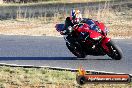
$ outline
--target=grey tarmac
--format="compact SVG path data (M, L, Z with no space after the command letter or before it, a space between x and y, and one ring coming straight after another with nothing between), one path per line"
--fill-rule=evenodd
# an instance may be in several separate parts
M7 35L0 35L0 63L3 64L8 64L23 65L42 66L58 67L63 68L77 69L81 66L83 66L84 69L88 70L105 72L120 73L131 74L132 76L132 39L113 39L118 46L122 48L123 52L123 57L122 59L117 61L115 60L113 60L106 55L107 56L88 56L84 59L82 58L80 59L75 57L66 47L64 39L61 37L57 37L39 36L25 36Z

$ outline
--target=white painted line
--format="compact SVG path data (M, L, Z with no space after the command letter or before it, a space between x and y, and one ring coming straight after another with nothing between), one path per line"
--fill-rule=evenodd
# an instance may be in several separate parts
M65 68L57 67L45 66L41 66L27 65L22 65L12 64L0 63L0 65L1 65L5 66L3 65L8 66L12 66L16 67L14 66L19 67L34 67L43 68L56 69L64 70L68 70L71 71L69 70L73 71L77 71L78 69ZM108 72L104 71L92 70L86 70L84 71L93 72L102 73L115 74L126 74L128 73L122 73ZM132 76L132 74L128 74L130 75Z

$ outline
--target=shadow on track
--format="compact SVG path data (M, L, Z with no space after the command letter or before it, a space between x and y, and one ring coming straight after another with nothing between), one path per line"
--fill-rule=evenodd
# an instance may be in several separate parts
M111 59L104 59L98 58L99 59L94 59L90 58L92 59L88 58L84 58L70 57L0 57L0 60L113 60Z

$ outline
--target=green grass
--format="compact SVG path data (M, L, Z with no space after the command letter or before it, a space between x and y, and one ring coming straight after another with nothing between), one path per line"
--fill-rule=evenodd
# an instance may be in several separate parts
M38 86L42 85L40 86L45 86L45 84L59 84L57 83L61 84L74 83L73 79L74 81L75 79L75 73L73 73L66 71L60 71L50 70L46 68L29 68L15 67L11 67L1 66L0 69L0 84L1 82L0 88L5 85L18 86L22 86L26 85L30 87L33 86L38 85Z

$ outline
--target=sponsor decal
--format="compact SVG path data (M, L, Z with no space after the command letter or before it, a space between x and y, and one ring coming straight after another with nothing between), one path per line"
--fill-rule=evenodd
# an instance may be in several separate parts
M83 85L81 84L90 83L115 83L113 82L120 83L127 83L131 82L131 76L128 74L112 74L108 73L102 74L96 74L88 73L81 67L80 69L79 67L78 73L76 79L78 84Z

